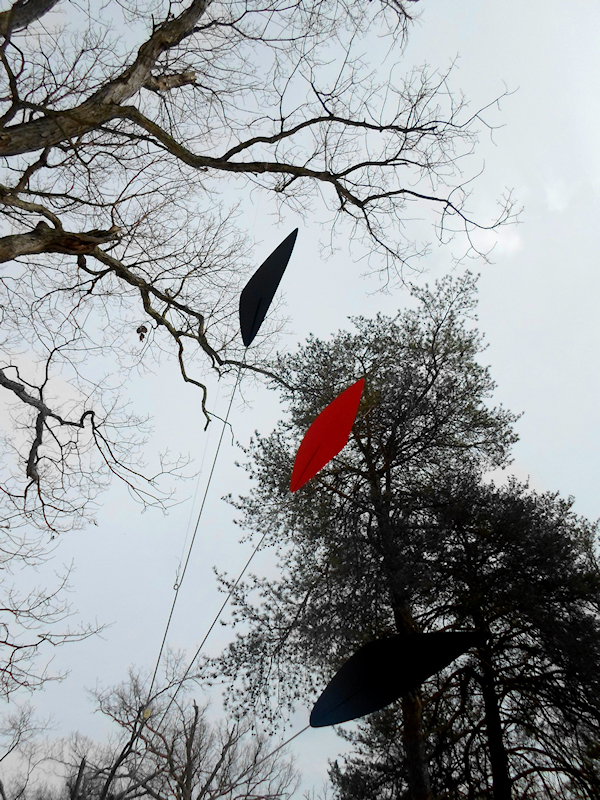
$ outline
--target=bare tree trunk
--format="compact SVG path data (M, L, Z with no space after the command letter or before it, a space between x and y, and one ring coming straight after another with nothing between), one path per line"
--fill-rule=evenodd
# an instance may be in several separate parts
M407 762L409 791L411 800L433 800L429 774L429 766L425 744L425 737L422 718L422 705L419 692L416 690L402 697L403 725L402 738L405 750ZM402 634L416 634L416 627L408 605L400 600L394 599L394 614L397 631Z
M84 772L86 764L86 760L84 756L81 761L75 783L71 789L70 794L70 800L79 800L79 795Z
M429 777L429 766L425 746L425 739L422 720L422 703L418 692L412 692L402 698L403 722L403 741L407 759L409 789L411 800L433 800Z
M484 702L488 743L492 773L494 800L511 800L511 781L509 772L508 757L503 742L502 729L491 658L488 646L480 649L482 673L480 680Z

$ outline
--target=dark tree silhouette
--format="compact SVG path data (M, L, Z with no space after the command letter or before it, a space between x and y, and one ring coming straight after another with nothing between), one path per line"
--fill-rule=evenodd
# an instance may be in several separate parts
M600 573L596 551L597 527L571 512L572 501L534 492L514 480L499 488L483 484L474 477L462 476L437 487L431 509L431 525L422 532L428 556L420 569L424 579L415 602L425 625L473 625L488 633L488 644L461 666L446 671L428 686L424 716L430 752L433 781L437 794L453 798L492 796L496 798L596 798L600 784L589 759L600 729L600 684L596 668L600 654ZM370 796L401 797L405 780L398 707L366 720L358 733L346 736L357 748L345 765L333 764L331 775L339 800L359 800Z
M485 404L494 387L488 371L477 360L482 348L481 337L469 322L475 306L475 281L468 275L459 280L445 279L434 291L413 290L419 302L418 310L401 312L397 318L356 319L357 333L339 333L328 342L312 339L299 352L279 359L275 368L292 388L283 392L290 413L270 437L258 437L250 449L249 473L257 482L252 494L242 501L243 525L279 549L282 578L249 581L235 589L234 621L250 628L236 639L219 663L215 673L243 679L237 693L228 693L229 701L276 718L285 706L301 700L308 706L338 666L363 642L397 632L409 634L440 627L427 623L426 609L417 604L428 556L427 531L432 524L429 495L446 475L506 464L515 417L501 408L490 408ZM327 467L292 496L289 491L290 472L299 440L316 415L342 389L364 375L367 381L349 444ZM407 785L414 800L432 797L420 692L414 691L402 699L402 734Z

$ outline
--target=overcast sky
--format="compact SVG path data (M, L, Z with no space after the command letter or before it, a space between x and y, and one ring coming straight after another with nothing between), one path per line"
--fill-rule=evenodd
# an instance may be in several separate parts
M476 157L486 170L476 184L470 210L487 216L506 187L513 188L523 210L520 225L505 229L499 236L491 265L472 263L470 269L481 272L479 325L490 345L484 357L498 385L495 400L524 415L516 426L521 439L514 449L513 473L530 479L533 488L575 495L575 511L594 519L600 516L599 482L598 357L600 174L600 6L587 0L572 0L568 4L541 0L493 2L422 0L400 67L405 71L425 62L443 72L458 55L450 86L463 91L474 111L507 90L512 91L488 117L498 128L492 138L483 130ZM42 714L53 714L57 736L75 729L99 740L111 729L94 711L85 689L123 680L129 665L153 668L172 596L172 588L190 517L191 500L164 517L151 511L141 515L122 487L116 485L104 496L97 526L62 537L54 566L75 561L72 599L82 619L114 624L102 636L57 651L54 667L71 669L70 677L33 698ZM281 345L288 348L311 332L324 337L347 324L347 315L373 315L379 310L392 314L407 304L407 292L376 293L377 279L364 279L342 250L325 263L319 256L315 232L290 215L282 227L273 228L264 208L258 207L248 225L257 242L257 264L296 225L301 226L296 250L282 286L291 326ZM241 533L233 524L234 512L219 499L224 493L246 491L245 474L233 465L241 454L226 436L194 553L179 601L169 643L193 653L222 599L211 571L213 565L234 575L249 554L249 546L236 544ZM211 460L219 431L216 424L204 435L197 391L181 384L173 365L166 365L161 373L138 382L131 395L138 409L155 415L152 449L189 450L199 462ZM307 789L326 777L327 761L345 749L331 730L308 730L294 744ZM263 389L247 391L248 406L236 403L232 416L235 438L245 444L255 427L265 433L274 426L280 413L276 394ZM417 282L431 282L452 268L451 249L434 247ZM228 637L222 628L209 640L208 651L217 653ZM226 390L211 394L210 407L225 412ZM299 709L292 733L307 722L309 709Z

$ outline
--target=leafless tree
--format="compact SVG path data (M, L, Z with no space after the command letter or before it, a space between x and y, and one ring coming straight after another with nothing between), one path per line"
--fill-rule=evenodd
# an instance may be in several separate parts
M36 718L30 705L15 705L10 712L4 715L0 727L0 763L5 762L14 752L21 750L28 744L46 730L48 722L42 722Z
M237 721L208 722L206 705L201 705L185 691L178 691L178 670L175 662L175 670L167 684L157 693L151 706L147 706L147 686L137 673L131 672L128 680L117 688L98 695L100 710L117 723L120 733L109 745L97 746L85 737L76 736L67 741L50 743L45 756L46 776L50 766L55 778L62 775L63 787L55 796L65 800L148 797L161 800L289 800L299 780L292 759L281 751L275 753L269 737L252 730L249 723ZM40 788L45 782L28 771L29 785L22 778L15 782L24 798L48 797L48 791Z
M0 62L5 88L0 98L0 202L5 226L0 241L1 385L13 404L13 430L6 438L0 479L6 522L11 529L23 522L54 532L78 526L93 514L95 496L116 473L144 503L165 502L153 477L146 476L136 460L143 422L120 405L124 382L131 372L167 352L177 359L183 379L201 388L206 417L203 368L263 370L260 343L244 361L236 320L237 294L252 264L246 238L239 232L234 197L244 203L261 195L304 216L325 210L327 232L342 232L375 267L400 276L424 250L405 228L411 205L439 212L438 236L463 231L467 249L477 248L471 235L475 228L494 228L513 218L511 198L503 200L498 216L487 223L472 218L466 205L471 177L462 175L458 162L472 150L482 118L448 90L448 76L415 69L402 81L395 74L409 15L404 0L293 0L108 0L100 5L53 0L19 0L0 14ZM367 63L360 50L374 30L389 37L392 67ZM180 474L182 462L165 462L159 472Z
M63 676L50 670L51 652L56 646L83 639L98 631L98 627L87 625L69 627L67 623L71 610L65 594L70 569L66 568L53 587L38 585L25 589L22 576L19 587L15 586L13 575L16 571L22 572L24 567L37 567L52 554L36 535L21 536L14 532L4 531L0 546L0 567L2 571L0 582L0 697L8 701L15 691L21 689L32 691L42 686L46 681L59 679ZM0 728L0 760L22 742L25 733L31 729L31 716L29 711L15 715L13 710L3 722L7 729ZM11 740L1 749L7 738Z

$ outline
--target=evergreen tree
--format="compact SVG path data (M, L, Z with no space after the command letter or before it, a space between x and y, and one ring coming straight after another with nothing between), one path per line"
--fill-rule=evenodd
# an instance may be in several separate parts
M503 409L485 405L495 387L488 370L478 362L483 339L471 323L476 303L474 278L468 274L460 279L445 278L434 291L412 289L419 308L399 313L396 318L355 319L356 334L340 332L327 343L313 338L295 354L280 357L275 367L290 388L283 393L290 414L268 438L257 437L250 447L250 472L257 482L252 494L241 502L245 526L278 548L282 576L278 581L254 579L234 589L234 621L249 625L228 650L218 667L218 673L242 678L238 691L229 694L229 701L275 718L283 706L314 697L334 670L363 642L397 632L410 633L430 629L424 611L416 606L429 578L423 567L429 556L429 529L436 524L430 509L435 486L448 474L478 473L507 463L509 448L516 438L511 426L517 417ZM301 490L291 497L288 484L295 453L304 431L321 410L345 387L365 375L366 385L352 437L346 449ZM412 692L402 700L406 782L413 800L432 798L420 692ZM259 603L253 603L252 591L259 592Z
M442 797L593 798L600 796L600 782L592 764L600 722L600 683L596 669L600 658L600 574L595 553L596 527L571 512L572 503L553 494L538 494L513 480L500 489L471 478L448 481L444 488L437 487L430 517L437 522L423 533L429 539L420 596L413 599L423 625L434 627L473 625L489 634L487 644L472 658L434 678L428 685L423 724L429 735L431 776L435 794ZM397 708L390 708L363 721L358 732L344 736L355 744L355 752L342 767L333 763L330 774L339 800L360 800L364 797L402 798L405 779Z

